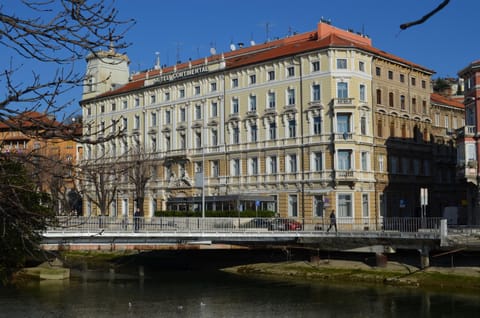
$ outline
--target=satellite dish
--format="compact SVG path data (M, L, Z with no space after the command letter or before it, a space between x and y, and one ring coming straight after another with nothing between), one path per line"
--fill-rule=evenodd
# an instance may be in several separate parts
M256 44L254 40L251 40L250 43L251 46L254 46Z
M210 48L210 53L211 55L215 55L216 53L216 49L213 47Z
M236 49L235 45L233 43L231 44L230 45L230 49L231 51L235 51Z

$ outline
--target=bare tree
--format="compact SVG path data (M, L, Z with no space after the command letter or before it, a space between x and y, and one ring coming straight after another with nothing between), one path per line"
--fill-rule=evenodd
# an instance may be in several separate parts
M142 216L144 216L144 204L146 188L149 180L152 178L152 169L151 154L146 151L142 146L136 145L127 156L128 160L125 165L125 167L128 172L129 181L134 185L134 190L137 207L139 208L140 214Z
M101 157L103 158L89 160L88 163L79 166L79 175L82 176L78 179L81 191L99 210L102 217L108 215L109 208L116 198L119 184L120 182L120 177L123 173L119 164L109 159Z
M85 136L74 134L71 125L55 125L37 117L28 118L29 114L40 113L53 116L63 122L72 115L67 112L73 101L59 103L59 96L84 83L84 74L75 72L75 62L83 62L87 55L108 50L123 51L128 45L124 40L125 32L135 23L131 20L119 20L114 0L20 0L18 1L1 1L0 6L0 46L2 53L2 61L0 65L0 84L3 88L0 98L0 123L6 125L13 131L19 131L34 138L60 138L66 140L76 140L86 143L97 143L105 141L93 137L90 142ZM0 219L13 225L0 235L0 245L9 247L0 259L0 278L6 278L16 268L22 265L27 247L34 248L40 238L37 231L45 229L51 211L43 208L43 193L36 187L32 186L32 179L23 182L1 184L0 197L9 200L7 205L4 200L0 206ZM0 141L0 166L5 166L14 171L13 164L17 164L23 160L22 169L29 164L36 167L40 155L25 155L14 157L1 155L4 150ZM42 75L35 66L48 65L54 71ZM23 123L29 121L40 129L30 130ZM62 178L63 173L51 168L52 174ZM24 201L39 197L34 204ZM20 122L12 120L20 115L24 116ZM35 67L28 65L33 62Z

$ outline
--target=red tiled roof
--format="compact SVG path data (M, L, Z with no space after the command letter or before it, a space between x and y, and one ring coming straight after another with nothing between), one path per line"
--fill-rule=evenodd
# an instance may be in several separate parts
M455 100L436 93L432 93L430 97L431 97L431 101L437 103L442 104L453 107L458 108L464 109L464 104Z
M42 126L51 127L57 127L61 125L56 119L46 114L37 112L29 111L31 112L25 112L13 117L9 117L6 121L0 122L0 129L10 129L10 127L29 128Z
M319 30L296 35L290 37L248 47L241 48L237 50L215 55L201 59L196 60L167 67L161 69L163 74L186 69L192 66L198 66L204 64L206 59L209 62L225 59L227 69L235 68L279 58L319 49L333 47L352 47L369 52L379 57L392 60L432 74L436 72L419 65L411 62L376 48L371 45L370 39L364 37L353 33L330 26L319 24ZM99 98L119 94L138 89L143 87L146 79L155 77L160 75L160 70L156 69L143 72L133 75L130 82L119 88L99 95L93 98ZM319 34L325 36L318 38Z

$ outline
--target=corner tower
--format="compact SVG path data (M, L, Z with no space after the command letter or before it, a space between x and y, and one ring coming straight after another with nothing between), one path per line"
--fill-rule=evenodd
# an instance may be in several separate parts
M87 63L87 68L86 72L82 99L88 99L97 96L127 83L129 79L129 60L127 56L123 54L117 53L112 49L108 51L102 51L89 54L86 59Z

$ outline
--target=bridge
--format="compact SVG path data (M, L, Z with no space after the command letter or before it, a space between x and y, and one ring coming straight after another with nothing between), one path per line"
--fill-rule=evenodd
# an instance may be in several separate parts
M159 217L145 218L87 217L61 217L43 233L42 248L46 250L101 250L105 251L126 250L148 251L155 250L190 249L242 249L265 248L298 248L318 250L371 252L380 255L392 253L397 249L420 250L421 265L428 266L430 250L453 250L467 246L480 249L480 239L471 241L464 237L480 237L480 230L466 235L464 231L448 229L446 219L434 218L382 218L381 220L342 218L337 219L338 232L334 229L327 231L329 223L304 224L300 219L270 218L209 218Z

